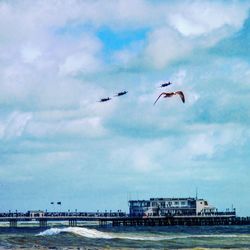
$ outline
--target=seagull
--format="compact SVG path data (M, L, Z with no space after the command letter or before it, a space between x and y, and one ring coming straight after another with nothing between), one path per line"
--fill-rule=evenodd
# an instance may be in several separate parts
M183 103L185 103L185 97L182 91L178 91L174 92L162 92L158 97L154 103L154 105L155 105L159 98L162 96L165 98L174 96L175 95L179 95Z
M100 102L105 102L111 100L111 98L107 97L109 98L104 98L100 99L99 103Z
M166 87L172 84L173 83L170 82L166 83L161 84L161 86L159 87L163 88L161 87Z
M128 93L128 91L123 91L121 92L120 92L115 95L116 97L124 95Z

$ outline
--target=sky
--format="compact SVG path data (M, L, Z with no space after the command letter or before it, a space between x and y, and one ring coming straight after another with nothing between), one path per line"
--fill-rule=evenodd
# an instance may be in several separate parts
M15 210L24 211L35 209L92 211L110 209L128 211L127 199L148 199L152 197L195 197L195 190L198 189L198 197L206 199L221 210L235 206L238 215L250 215L250 133L249 129L250 117L250 1L207 1L91 0L44 0L4 1L0 1L0 181L1 211ZM187 98L184 105L177 96L168 99L162 98L153 106L154 101L162 91L173 91L182 90ZM113 97L117 92L128 90L127 96ZM158 87L169 80L174 84L164 89ZM98 102L101 98L112 97L110 101L103 103ZM51 201L62 201L62 206L50 205Z

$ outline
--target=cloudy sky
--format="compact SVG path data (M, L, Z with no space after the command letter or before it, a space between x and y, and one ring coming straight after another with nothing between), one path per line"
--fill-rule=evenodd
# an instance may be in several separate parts
M50 201L62 201L61 210L75 209L87 211L100 209L127 210L127 198L146 199L152 197L195 196L195 188L199 189L199 197L207 198L212 204L222 209L235 205L239 215L250 215L250 153L250 49L250 30L249 1L203 1L91 0L50 1L52 0L0 1L0 182L1 210L58 209L50 205ZM153 103L162 90L158 87L166 81L174 82L166 90L172 91L183 90L186 96L186 104L182 103L179 98L161 99L154 107ZM99 104L98 99L110 96L113 100ZM128 94L118 98L112 96L126 89Z

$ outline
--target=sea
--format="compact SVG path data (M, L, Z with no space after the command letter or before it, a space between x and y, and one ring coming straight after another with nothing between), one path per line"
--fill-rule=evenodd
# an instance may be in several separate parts
M40 228L36 225L20 225L16 228L10 228L5 225L0 226L0 249L250 249L250 226L191 226L193 227L183 226L155 227L113 227L111 226L101 227L97 225L83 225L76 227L70 227L58 224L52 225L48 228Z

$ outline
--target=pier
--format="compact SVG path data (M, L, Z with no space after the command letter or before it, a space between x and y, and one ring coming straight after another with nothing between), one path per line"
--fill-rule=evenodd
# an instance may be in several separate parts
M39 210L29 211L25 213L21 212L7 213L0 213L0 222L8 222L10 227L14 228L18 227L18 223L29 222L37 222L38 227L49 227L49 223L53 222L68 223L68 226L73 227L79 226L83 222L94 222L102 226L178 226L205 226L228 225L250 225L250 217L236 217L236 209L232 207L231 210L220 211L215 207L209 204L207 200L189 197L186 198L151 198L148 200L129 200L129 213L122 212L120 209L115 212L105 210L105 212L83 212L69 212L51 212Z
M172 226L180 225L183 226L204 226L227 225L250 225L250 217L236 217L235 213L231 212L220 213L209 215L187 215L183 216L179 215L153 216L132 217L128 214L122 212L116 213L86 213L82 212L76 213L65 213L61 212L43 213L0 213L0 222L9 222L9 227L16 228L20 222L37 222L37 225L44 228L49 227L49 222L67 222L69 226L74 227L78 226L80 222L95 222L102 226Z
M37 222L38 227L48 227L49 222L68 222L69 226L73 227L77 226L79 222L96 222L100 224L103 219L107 219L110 221L115 218L121 219L127 217L127 214L122 212L108 212L99 213L91 212L52 212L34 211L30 211L25 213L20 212L12 213L0 213L0 222L9 222L9 227L13 228L18 227L18 223L29 222Z
M228 225L250 225L250 217L236 217L233 215L214 215L212 216L170 216L138 217L116 218L104 218L100 219L99 223L102 227L112 223L112 226L205 226Z

